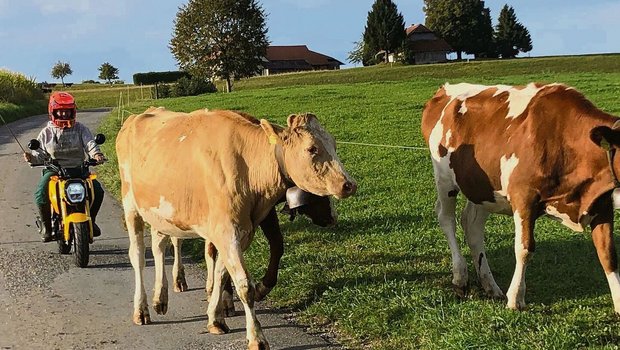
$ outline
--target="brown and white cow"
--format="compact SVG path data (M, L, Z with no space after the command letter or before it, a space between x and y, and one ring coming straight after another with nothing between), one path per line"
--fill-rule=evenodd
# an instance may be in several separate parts
M255 229L284 194L290 181L304 190L322 196L349 197L356 191L356 184L344 169L336 153L334 139L319 123L313 114L289 115L286 128L274 125L265 120L258 122L231 111L212 111L200 110L189 113L172 112L161 108L150 108L140 115L132 115L126 120L117 137L116 145L121 181L122 199L130 241L129 256L135 272L136 283L133 321L137 324L151 323L143 282L144 256L143 226L146 221L151 227L153 237L169 236L188 237L198 235L212 242L219 252L214 273L221 277L225 268L229 272L245 310L247 334L250 349L269 348L254 310L255 286L247 271L242 254L252 241ZM209 332L219 334L227 331L221 307L221 279L215 279L214 291L207 311ZM154 257L162 257L168 240L162 239L152 246ZM156 281L164 280L162 268L156 270ZM154 289L167 293L167 289L156 285ZM163 262L156 262L156 266L163 266Z
M489 213L499 213L513 216L515 227L515 245L516 267L507 295L507 307L522 310L525 306L525 272L527 263L535 249L534 230L535 220L544 215L557 219L570 229L581 232L585 226L590 226L594 243L611 290L615 311L620 314L620 283L613 237L613 216L612 191L617 185L616 174L620 174L620 157L612 157L620 143L620 132L615 127L618 118L599 110L579 92L562 84L545 85L532 83L525 86L484 86L461 83L453 85L445 83L425 106L422 119L422 132L430 150L438 195L436 210L440 225L447 238L452 253L453 271L453 285L464 294L468 282L467 265L459 249L455 234L456 227L455 216L456 196L460 191L468 199L460 219L482 287L491 296L500 297L504 295L495 282L488 264L484 246L484 225Z
M268 242L270 249L270 257L267 269L261 281L256 284L255 301L260 301L276 286L278 275L279 263L284 251L284 244L275 206L259 225ZM305 193L303 203L297 201L292 210L287 202L282 211L289 213L291 222L297 213L307 216L313 224L323 227L334 226L337 221L337 213L330 197L323 197ZM172 237L174 260L172 271L174 292L181 292L188 289L184 271L181 249L183 239L176 237ZM214 282L214 268L217 255L217 251L211 242L205 240L205 258L207 269L206 288L207 300L209 300L213 290ZM232 294L233 290L229 276L225 276L222 299L225 316L235 316L235 309ZM287 194L300 192L299 188L295 187L287 190ZM167 304L167 300L154 301L154 304ZM280 201L284 201L283 197Z

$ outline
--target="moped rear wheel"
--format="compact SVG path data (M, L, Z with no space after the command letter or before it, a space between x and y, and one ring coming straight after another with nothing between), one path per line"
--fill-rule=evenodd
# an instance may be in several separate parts
M74 234L74 261L76 266L81 267L87 267L89 260L89 250L90 232L88 222L79 223L73 224Z

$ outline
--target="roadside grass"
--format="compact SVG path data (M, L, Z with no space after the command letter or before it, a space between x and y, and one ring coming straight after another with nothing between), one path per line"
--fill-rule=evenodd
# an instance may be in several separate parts
M45 110L45 103L43 94L37 88L34 78L27 77L23 74L6 70L0 68L0 114L7 123L28 116L38 114Z
M74 85L63 90L69 92L74 96L79 109L88 109L106 107L118 107L120 101L123 106L136 101L145 100L150 100L152 96L151 86L137 86L131 85L117 86L113 86L101 84L86 84L84 85Z
M433 210L436 199L428 151L363 146L339 143L338 152L347 170L358 181L358 192L352 198L336 202L340 221L336 228L324 229L314 226L304 217L290 223L283 215L280 220L285 239L285 253L281 263L279 283L268 297L273 305L295 309L300 320L316 329L330 329L338 334L338 341L351 348L396 349L531 349L620 348L620 319L614 314L610 293L589 234L578 234L546 218L536 222L537 251L528 267L526 300L530 308L522 312L507 311L504 301L489 300L482 292L470 260L470 294L466 301L457 298L451 288L451 265L450 252ZM527 61L483 62L458 74L458 67L440 65L420 67L375 67L367 69L378 81L365 81L363 68L352 72L350 77L340 76L337 83L325 83L333 77L332 72L307 74L307 83L292 83L288 75L282 77L281 86L265 87L279 84L275 76L244 89L239 81L237 92L133 103L125 108L138 114L155 102L172 110L189 111L201 108L241 110L283 125L289 113L312 111L338 141L409 146L425 146L420 131L420 116L424 104L444 82L523 84L531 81L562 82L577 88L598 106L609 113L620 115L620 106L617 101L620 91L620 56L602 56L600 61L591 57L556 61L544 59L545 74L533 59L528 70ZM500 287L506 292L514 270L513 225L510 217L491 216L487 224L486 246L491 268ZM119 185L113 139L122 121L114 111L101 127L109 141L103 146L111 161L98 171L107 188L118 196ZM268 261L268 243L259 232L245 256L252 276L258 280L264 272ZM460 243L465 255L469 254L459 228ZM195 245L197 258L202 259L199 240Z

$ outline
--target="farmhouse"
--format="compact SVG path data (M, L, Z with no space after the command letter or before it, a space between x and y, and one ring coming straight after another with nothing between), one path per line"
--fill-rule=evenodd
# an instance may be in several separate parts
M268 46L263 69L263 75L291 72L317 70L335 70L340 69L340 66L344 64L336 59L326 55L309 50L306 45L296 45L292 46Z
M451 51L453 51L452 47L443 39L439 37L432 31L423 25L421 24L416 24L406 28L407 40L409 47L413 53L415 64L440 63L448 61L446 55Z

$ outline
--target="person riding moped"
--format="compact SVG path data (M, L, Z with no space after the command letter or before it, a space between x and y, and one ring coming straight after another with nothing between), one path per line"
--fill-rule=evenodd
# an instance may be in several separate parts
M76 121L77 107L73 96L66 92L53 92L49 98L48 111L50 120L38 135L37 139L40 143L43 150L62 167L80 167L89 156L100 164L106 160L89 129L83 124ZM43 226L41 238L43 242L49 242L53 240L52 234L51 211L48 190L48 186L51 176L57 174L45 168L34 195ZM97 180L93 180L94 197L90 211L93 227L93 236L100 236L101 232L95 221L103 200L104 194L103 188ZM29 153L23 153L24 160L30 163L42 163L46 156L41 152L33 151Z

